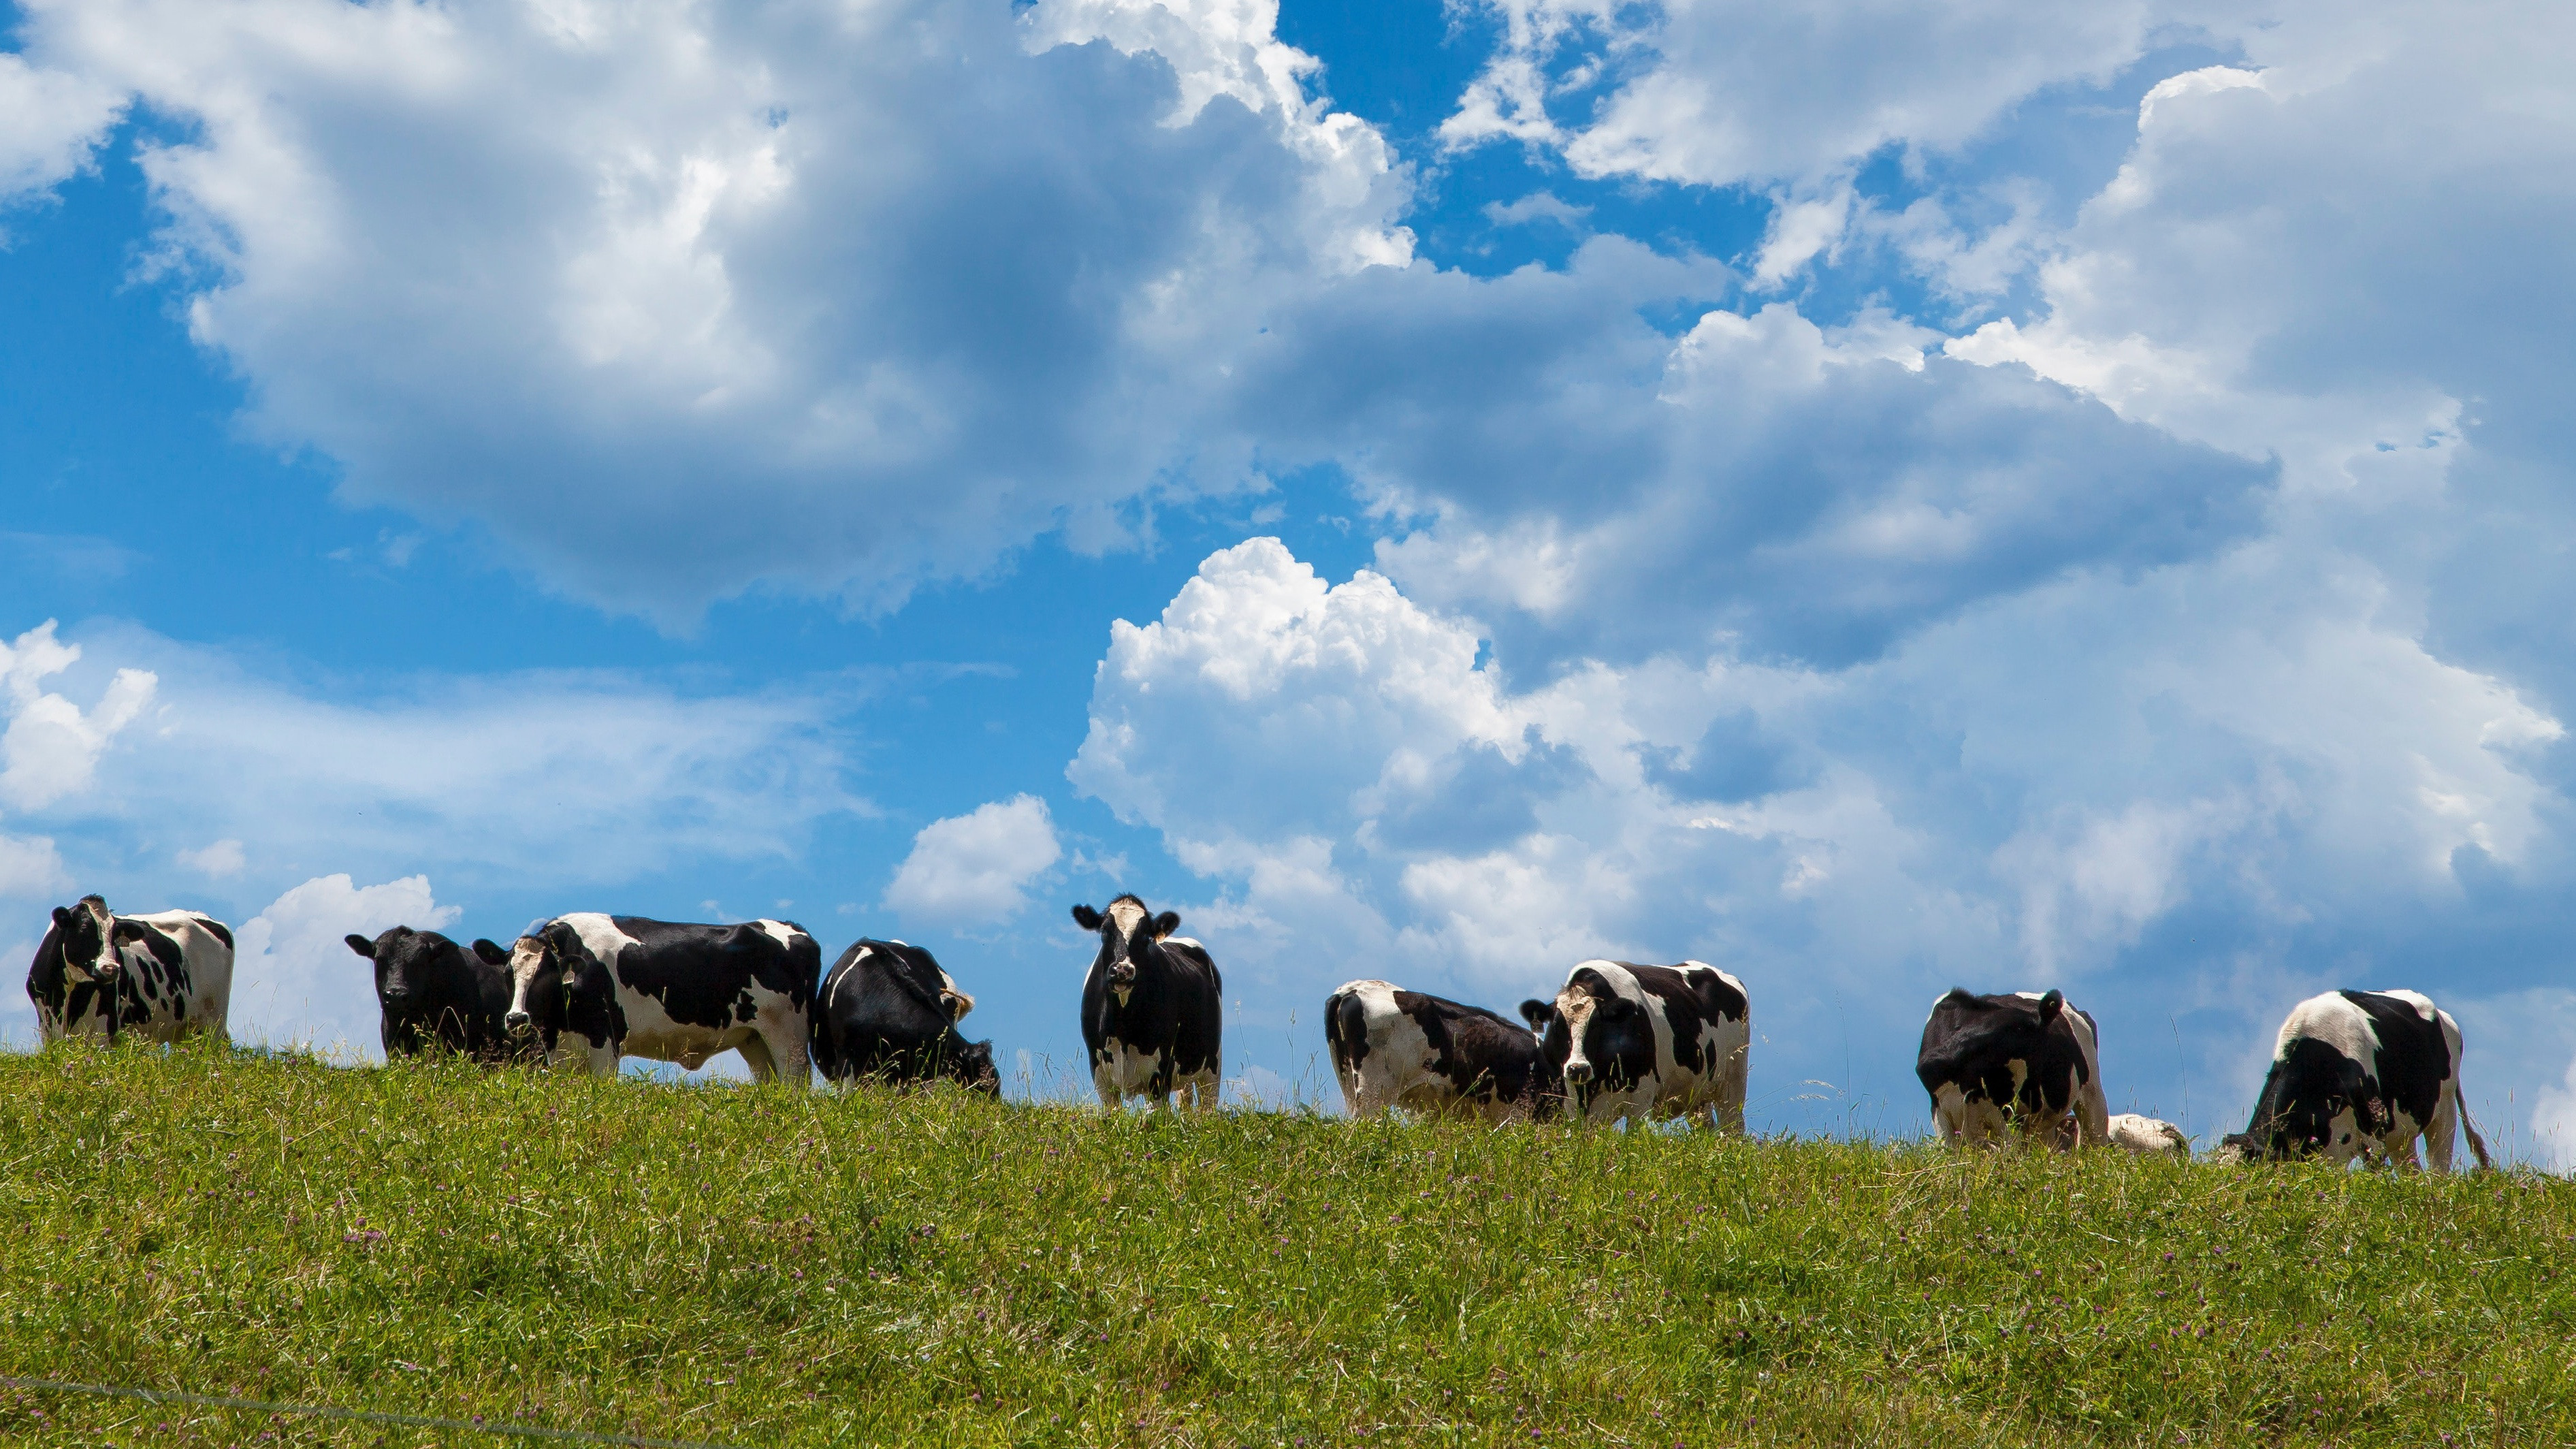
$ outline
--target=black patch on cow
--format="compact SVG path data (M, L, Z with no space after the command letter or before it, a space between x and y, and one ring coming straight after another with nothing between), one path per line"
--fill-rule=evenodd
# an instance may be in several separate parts
M1561 1084L1547 1071L1535 1034L1486 1009L1400 988L1393 993L1396 1007L1416 1023L1437 1053L1433 1066L1463 1098L1523 1105L1533 1117L1549 1115L1561 1099Z
M225 945L227 949L235 949L235 944L232 934L224 924L211 918L200 915L195 917L200 925Z
M2012 1119L2056 1122L2074 1106L2077 1088L2090 1080L2080 1043L2064 1009L2063 995L2053 989L2035 1000L2016 993L1977 995L1955 988L1937 1002L1925 1025L1918 1054L1917 1076L1937 1106L1940 1087L1954 1083L1968 1102L1990 1102ZM2025 1075L2017 1090L2009 1066L2015 1059L2025 1063Z
M1158 1058L1157 1070L1146 1092L1158 1101L1169 1096L1177 1079L1205 1072L1221 1075L1222 983L1217 967L1202 947L1166 939L1181 923L1177 912L1151 913L1141 899L1130 894L1113 899L1109 913L1076 905L1073 918L1101 934L1101 945L1085 982L1080 1004L1088 1061L1096 1069L1108 1059L1107 1042L1114 1037L1132 1051ZM1133 902L1146 916L1124 940L1116 936L1113 910L1120 902ZM1111 973L1122 962L1135 968L1124 1005L1111 990Z
M514 1044L504 1024L513 990L506 955L489 941L477 941L470 951L440 933L395 925L372 940L352 934L345 941L356 954L371 960L380 1007L380 1039L388 1057L415 1055L442 1049L496 1062L532 1055L544 1042Z
M896 1083L949 1078L978 1090L998 1094L1000 1084L989 1042L966 1042L940 998L947 980L931 952L905 944L863 938L846 949L825 978L812 1017L812 1053L816 1067L829 1081L867 1077Z

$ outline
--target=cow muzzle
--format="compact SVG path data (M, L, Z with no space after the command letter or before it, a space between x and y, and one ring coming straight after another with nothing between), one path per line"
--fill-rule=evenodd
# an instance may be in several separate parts
M513 1011L506 1013L504 1020L505 1028L514 1035L524 1035L533 1027L532 1019L525 1011Z
M1579 1087L1589 1085L1594 1077L1594 1069L1588 1062L1568 1062L1564 1070L1565 1081L1571 1086Z

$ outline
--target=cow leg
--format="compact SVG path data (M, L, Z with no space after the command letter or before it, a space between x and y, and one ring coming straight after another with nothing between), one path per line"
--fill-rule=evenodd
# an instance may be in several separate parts
M2426 1155L2432 1169L2446 1173L2452 1170L2457 1131L2456 1126L2458 1107L2456 1095L2446 1088L2424 1133Z
M1192 1111L1206 1111L1216 1107L1221 1084L1214 1072L1194 1074L1183 1086L1188 1095L1187 1104Z
M778 1069L771 1045L765 1038L756 1035L739 1043L735 1049L746 1064L755 1083L773 1082L778 1076Z
M1115 1110L1122 1106L1123 1094L1115 1074L1113 1061L1105 1055L1095 1056L1093 1076L1095 1088L1104 1109Z

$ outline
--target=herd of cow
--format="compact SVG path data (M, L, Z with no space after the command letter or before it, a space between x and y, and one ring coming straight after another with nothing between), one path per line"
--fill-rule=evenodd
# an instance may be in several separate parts
M576 1063L608 1075L628 1056L697 1067L724 1051L739 1052L757 1081L946 1080L998 1094L991 1042L967 1042L956 1028L975 1003L926 951L899 941L859 939L825 973L818 942L799 925L771 918L719 926L577 912L539 923L508 947L399 926L346 944L372 964L388 1055L446 1050L497 1063ZM1347 1109L1364 1118L1391 1110L1599 1122L1707 1117L1718 1130L1742 1131L1751 1038L1749 998L1737 977L1698 961L1660 967L1591 959L1573 967L1554 999L1521 1002L1522 1021L1375 980L1350 981L1327 998L1323 1028ZM2483 1167L2491 1160L2459 1093L2462 1040L2455 1020L2418 992L2335 991L2298 1003L2284 1023L2247 1131L2225 1139L2221 1156L2416 1163L2419 1138L2433 1167L2450 1168L2456 1124ZM2008 1133L2064 1150L2095 1143L2189 1156L2190 1141L2172 1124L2107 1112L2094 1019L2053 991L1980 995L1951 990L1926 1020L1917 1064L1938 1136L1959 1144L2000 1142ZM1100 940L1080 997L1081 1024L1094 1084L1104 1105L1214 1106L1221 1077L1222 977L1206 949L1132 894L1099 908L1075 905L1072 918ZM195 1031L225 1035L234 943L224 924L189 910L119 917L91 895L56 911L27 978L43 1040L133 1033L164 1043Z

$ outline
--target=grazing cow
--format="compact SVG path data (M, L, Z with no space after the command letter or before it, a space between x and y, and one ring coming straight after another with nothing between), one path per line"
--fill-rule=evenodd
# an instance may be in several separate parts
M1955 988L1936 1002L1924 1026L1918 1057L1918 1076L1930 1096L1935 1134L1952 1143L1977 1144L1998 1142L2008 1126L2060 1149L2099 1143L2107 1139L2108 1104L2100 1082L2096 1025L2088 1013L2067 1007L2061 992L2018 992L1980 996Z
M2107 1122L2107 1138L2113 1144L2140 1155L2163 1155L2188 1159L2192 1153L2189 1139L2175 1124L2133 1113L2111 1115Z
M1538 1036L1547 1073L1563 1085L1567 1110L1580 1119L1601 1123L1692 1114L1706 1108L1718 1130L1742 1132L1749 1056L1749 1000L1740 980L1703 962L1685 961L1675 966L1649 966L1595 959L1575 965L1553 1003L1525 1000L1520 1011Z
M989 1041L968 1043L954 1026L975 1005L927 951L902 942L862 939L852 944L834 964L819 993L813 1015L813 1060L826 1081L867 1076L901 1083L946 1078L979 1091L998 1095L1000 1084Z
M1177 1089L1192 1107L1215 1106L1221 1075L1222 977L1199 942L1173 935L1181 918L1173 911L1154 916L1137 896L1124 893L1102 910L1076 904L1070 913L1079 926L1099 934L1102 943L1085 981L1081 1001L1082 1029L1096 1089L1104 1106L1113 1107L1141 1095L1166 1112Z
M2358 1156L2416 1167L2419 1136L2434 1169L2451 1168L2455 1121L2464 1131L2480 1167L2491 1166L2488 1150L2459 1097L2462 1038L2456 1021L2422 994L2404 990L2377 992L2345 990L2318 995L2294 1006L2278 1033L2275 1053L2246 1132L2223 1139L2228 1156L2280 1160L2314 1153L2342 1166Z
M230 929L202 913L178 910L131 916L112 916L101 896L88 895L72 906L54 908L51 925L31 964L26 988L37 1012L40 1041L47 1044L76 1034L116 1041L122 1031L136 1031L155 1042L168 1043L194 1031L225 1039L234 950Z
M597 913L573 913L546 922L516 942L511 954L512 994L504 1025L515 1035L531 1036L554 1061L582 1058L595 1075L613 1074L624 1056L672 1061L691 1071L726 1049L739 1052L756 1081L781 1080L800 1088L810 1086L810 1016L821 959L818 943L794 923L765 919L731 925L673 923Z
M515 1045L504 1021L513 995L509 951L486 939L473 940L470 950L439 933L397 925L372 939L353 933L344 938L352 952L372 962L381 1012L381 1041L387 1056L422 1054L435 1047L493 1062L534 1054L526 1045Z
M1399 988L1381 980L1357 980L1341 986L1326 1000L1324 1034L1347 1109L1353 1117L1375 1117L1396 1106L1433 1114L1479 1115L1495 1123L1550 1114L1563 1090L1550 1080L1535 1033L1490 1011Z

